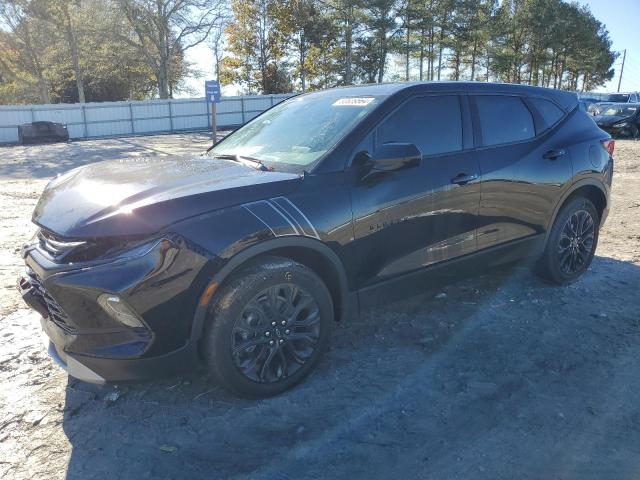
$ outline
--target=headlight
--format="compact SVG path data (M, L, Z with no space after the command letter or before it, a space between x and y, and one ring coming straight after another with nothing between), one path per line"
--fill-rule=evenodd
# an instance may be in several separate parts
M624 128L628 126L628 123L624 122L616 124L614 124L613 127L618 128Z
M162 240L162 237L152 238L143 238L112 237L106 238L92 239L74 244L74 248L69 248L63 257L57 259L66 263L79 263L88 261L113 260L123 257L132 258L144 255Z

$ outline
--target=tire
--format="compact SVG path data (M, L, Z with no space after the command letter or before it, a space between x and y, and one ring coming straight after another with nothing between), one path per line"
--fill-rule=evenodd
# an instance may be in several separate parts
M213 377L223 386L239 395L251 398L264 398L282 393L301 381L313 371L327 347L334 316L333 302L327 287L312 270L292 260L280 257L265 257L236 273L223 285L210 304L202 351L205 363Z
M638 126L636 125L631 125L630 130L630 138L636 140L640 138L640 130Z
M597 245L599 233L599 215L593 203L588 199L580 196L569 201L559 213L549 234L543 255L538 266L538 272L543 279L559 285L567 285L578 279L588 268L593 258Z

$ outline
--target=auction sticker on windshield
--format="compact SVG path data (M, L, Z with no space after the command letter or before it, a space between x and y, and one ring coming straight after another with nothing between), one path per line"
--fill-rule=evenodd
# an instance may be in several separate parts
M335 106L365 106L375 99L372 97L349 97L347 98L342 98L335 101L332 105Z

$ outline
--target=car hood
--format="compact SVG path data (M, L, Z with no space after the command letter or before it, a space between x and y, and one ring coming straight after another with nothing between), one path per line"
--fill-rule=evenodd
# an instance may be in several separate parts
M141 235L154 233L173 223L196 215L247 202L288 193L301 181L300 176L290 173L263 171L228 160L216 160L205 157L188 158L182 157L152 157L100 162L75 169L52 180L45 189L33 213L33 222L61 236L85 238L120 235Z
M622 116L602 115L598 115L593 118L598 126L610 126L616 123L624 120L629 118L629 117Z

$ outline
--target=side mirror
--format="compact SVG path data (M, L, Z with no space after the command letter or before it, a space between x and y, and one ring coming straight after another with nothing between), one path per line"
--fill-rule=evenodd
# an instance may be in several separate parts
M411 143L395 143L386 143L379 147L371 158L372 165L372 169L378 171L388 171L388 172L406 169L416 167L420 165L422 158L422 154L416 145Z

